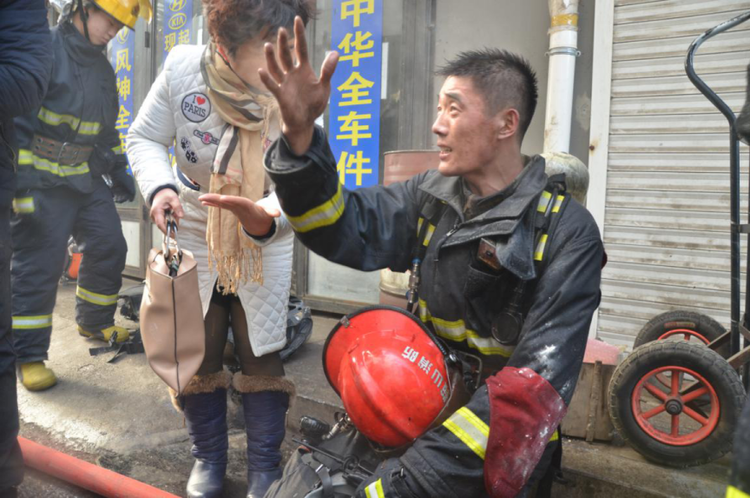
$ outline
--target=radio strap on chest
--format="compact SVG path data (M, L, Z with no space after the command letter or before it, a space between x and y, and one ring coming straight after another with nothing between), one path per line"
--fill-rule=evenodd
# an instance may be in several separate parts
M534 220L534 244L533 255L536 277L533 281L518 280L504 306L492 323L491 333L496 340L504 345L515 345L519 341L523 325L528 295L534 284L544 272L548 260L545 256L547 249L550 245L558 223L570 197L566 192L564 174L550 176L545 188L540 194ZM412 264L407 295L407 309L411 314L419 300L419 290L421 266L435 230L447 208L447 204L433 197L428 197L422 202L418 223L416 244L412 252ZM483 239L481 241L494 245L494 241Z
M547 185L540 195L534 221L534 252L533 256L536 278L532 281L518 280L503 308L492 321L491 330L492 336L501 344L509 346L517 344L521 336L529 294L545 269L548 259L545 258L545 253L550 244L562 212L567 205L570 197L565 191L564 175L556 175L549 178Z
M423 260L435 229L447 208L446 204L433 197L427 197L420 206L420 215L417 228L417 242L412 252L412 264L409 281L409 288L407 292L407 311L413 314L414 307L419 299L419 290L421 266Z

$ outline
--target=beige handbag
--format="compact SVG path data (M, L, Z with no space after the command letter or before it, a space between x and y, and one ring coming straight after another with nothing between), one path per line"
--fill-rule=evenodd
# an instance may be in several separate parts
M151 249L146 270L146 283L140 310L141 336L148 362L156 374L180 395L202 364L205 354L205 330L198 283L197 264L191 252L180 249L176 239L177 225L169 215L167 221L167 228L162 249Z

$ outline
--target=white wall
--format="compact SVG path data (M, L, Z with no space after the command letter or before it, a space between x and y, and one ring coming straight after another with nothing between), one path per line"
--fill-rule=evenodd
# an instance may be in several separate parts
M469 1L437 0L434 64L439 67L460 52L488 47L505 49L526 57L537 73L539 81L539 100L536 113L524 141L523 149L526 154L533 154L541 152L543 144L544 112L546 101L547 77L547 60L549 17L547 2L543 0L475 0ZM442 77L435 80L435 89L437 93L442 83Z
M544 113L546 102L548 63L546 54L549 42L547 33L550 21L547 0L475 0L460 2L453 0L437 0L436 24L435 63L437 68L460 52L485 47L503 48L526 57L537 73L539 84L539 100L534 118L524 140L523 151L527 154L535 154L543 151ZM582 0L580 5L579 36L579 47L582 53L577 62L571 152L586 163L587 159L589 109L587 103L590 95L591 79L591 51L594 11L594 0ZM442 78L437 78L435 82L436 94L442 83Z

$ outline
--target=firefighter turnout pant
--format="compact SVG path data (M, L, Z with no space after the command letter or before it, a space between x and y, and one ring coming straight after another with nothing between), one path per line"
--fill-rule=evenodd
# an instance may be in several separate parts
M93 192L85 194L63 186L31 192L34 200L34 212L15 216L12 222L13 255L12 259L13 325L15 344L19 364L46 360L50 342L53 309L55 305L58 282L63 273L69 237L73 235L83 256L79 272L76 294L76 320L79 326L88 331L97 331L114 325L114 319L127 250L120 220L110 190L101 179L96 179Z
M23 459L17 439L19 428L19 421L17 401L15 357L11 324L11 302L10 269L11 250L10 239L10 198L6 204L3 198L2 186L0 189L0 496L12 493L7 489L20 485L23 479Z

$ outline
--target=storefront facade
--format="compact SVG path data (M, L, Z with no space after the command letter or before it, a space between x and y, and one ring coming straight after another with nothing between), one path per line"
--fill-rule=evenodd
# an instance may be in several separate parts
M550 18L546 2L523 2L480 0L464 3L446 0L317 0L318 16L308 28L313 63L318 67L335 40L336 48L345 56L357 51L374 55L360 58L355 68L353 58L342 61L337 76L346 77L338 86L345 85L355 71L372 84L373 94L365 97L373 101L364 107L333 105L322 118L327 130L337 136L342 136L341 125L360 130L362 136L354 149L340 149L354 157L358 147L371 162L360 164L360 170L372 170L360 175L362 185L383 183L383 154L390 151L432 149L434 144L431 126L435 116L436 100L442 81L433 75L438 67L461 51L489 47L503 48L524 55L538 73L540 98L535 117L524 141L523 153L534 154L542 152L548 57L546 56ZM171 46L182 43L203 43L208 38L199 0L154 0L155 19L148 27L140 19L132 43L132 72L129 92L132 120L161 68L166 53ZM317 309L344 312L366 303L378 302L380 272L363 273L332 264L298 246L295 253L295 273L293 291ZM579 57L577 62L571 152L586 161L588 155L594 10L594 0L583 0L580 7ZM159 244L162 236L149 220L147 207L141 198L120 209L129 250L126 274L139 279L144 275L146 256L151 247ZM357 162L349 160L342 176L349 187L356 188ZM345 121L352 111L368 119ZM117 48L113 44L109 53L117 67ZM360 15L359 26L353 26L356 12ZM119 67L118 82L125 75ZM339 146L348 141L339 137ZM357 77L348 84L357 84Z
M688 80L684 67L689 44L703 32L750 9L749 0L662 0L597 0L590 169L592 175L588 206L603 232L609 262L603 272L602 301L592 331L608 342L630 346L642 325L661 312L679 309L705 313L728 327L730 303L729 210L729 128L726 120ZM705 43L695 58L695 71L738 113L745 99L746 67L750 61L750 26L746 23ZM741 154L743 211L747 209L748 150L743 144Z

